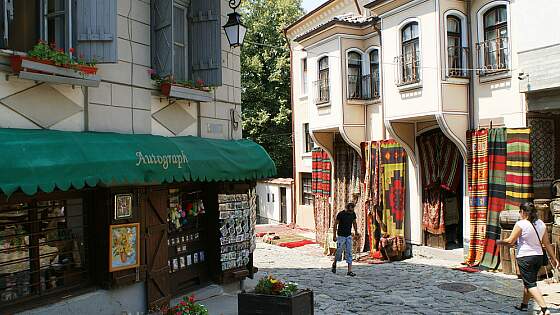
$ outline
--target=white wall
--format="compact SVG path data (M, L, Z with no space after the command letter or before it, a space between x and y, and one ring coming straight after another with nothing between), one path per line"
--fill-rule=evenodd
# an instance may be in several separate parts
M257 182L256 190L259 200L259 213L260 219L268 220L267 223L274 224L281 223L281 209L280 188L286 188L286 223L288 224L292 223L292 208L291 204L292 196L290 186L269 183ZM274 202L272 196L274 194Z

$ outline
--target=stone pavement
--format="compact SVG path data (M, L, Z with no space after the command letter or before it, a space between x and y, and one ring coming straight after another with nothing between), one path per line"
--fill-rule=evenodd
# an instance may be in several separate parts
M522 290L522 282L514 277L500 274L483 272L471 274L450 269L457 266L457 261L434 258L426 258L418 255L414 258L399 262L371 265L355 263L353 271L358 275L354 278L346 276L346 266L344 262L338 264L338 274L332 274L330 270L333 257L324 257L318 245L310 245L293 249L289 249L258 242L254 264L259 267L259 277L266 274L271 274L283 280L297 282L301 288L311 288L314 292L316 314L520 314L512 306L520 301ZM439 288L450 284L460 289L474 289L474 291L463 293ZM258 278L247 282L247 287L252 288ZM550 304L553 312L560 312L556 305ZM546 286L549 291L554 286ZM551 296L546 296L549 303ZM555 286L555 292L560 291Z
M333 257L325 257L317 244L291 249L258 242L254 257L254 264L260 269L254 280L249 279L244 282L245 289L250 290L254 288L258 279L264 275L271 274L283 280L296 282L302 288L310 288L314 290L315 314L488 314L520 314L512 306L520 301L522 290L522 282L512 276L486 272L470 274L450 269L460 265L460 251L442 251L422 247L414 251L414 258L399 262L371 265L355 263L353 269L357 276L353 278L346 276L346 266L344 262L338 264L338 274L332 274L330 270ZM209 315L237 315L237 289L235 285L227 287L213 285L192 293L209 309ZM553 313L560 313L560 284L546 285L541 281L539 284ZM463 293L442 289L439 285L445 286L451 284L457 286L461 289L475 289L474 291Z

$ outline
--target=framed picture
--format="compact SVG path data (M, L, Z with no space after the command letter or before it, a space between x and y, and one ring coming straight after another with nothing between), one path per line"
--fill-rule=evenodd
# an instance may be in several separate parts
M114 205L115 209L114 210L114 216L115 220L130 218L132 217L132 194L116 194L115 196Z
M140 263L139 253L140 249L139 243L140 239L140 223L132 223L130 224L110 225L109 232L110 245L109 250L109 272L139 267Z

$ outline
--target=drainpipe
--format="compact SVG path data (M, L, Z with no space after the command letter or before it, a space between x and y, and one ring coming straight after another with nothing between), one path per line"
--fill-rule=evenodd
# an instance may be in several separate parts
M380 74L378 79L383 80L383 72L384 68L382 60L382 52L383 46L382 42L381 29L378 28L376 24L379 20L379 17L378 19L373 25L374 30L377 32L379 39L379 61L380 59L379 68ZM381 94L381 102L382 124L382 139L385 140L387 136L386 137L385 115L385 108L386 106L384 102L384 92L382 89ZM380 87L382 88L381 81L380 83Z
M467 11L467 37L468 51L467 66L471 74L469 78L468 105L469 129L474 129L476 125L475 126L474 107L474 83L475 71L471 69L473 69L473 57L475 53L473 49L471 22L471 15L472 5L471 0L466 0Z
M296 166L295 143L295 123L294 96L293 73L293 54L289 39L288 38L286 30L284 30L283 34L289 49L290 53L290 94L292 121L292 134L291 138L292 142L292 176L293 176L291 200L292 204L291 210L292 214L292 224L295 228L297 218L296 203L296 193L297 195L296 186Z

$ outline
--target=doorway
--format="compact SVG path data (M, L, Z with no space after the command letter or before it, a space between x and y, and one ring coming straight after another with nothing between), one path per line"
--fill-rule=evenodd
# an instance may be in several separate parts
M281 223L287 224L287 197L286 188L284 187L280 187L280 207Z

